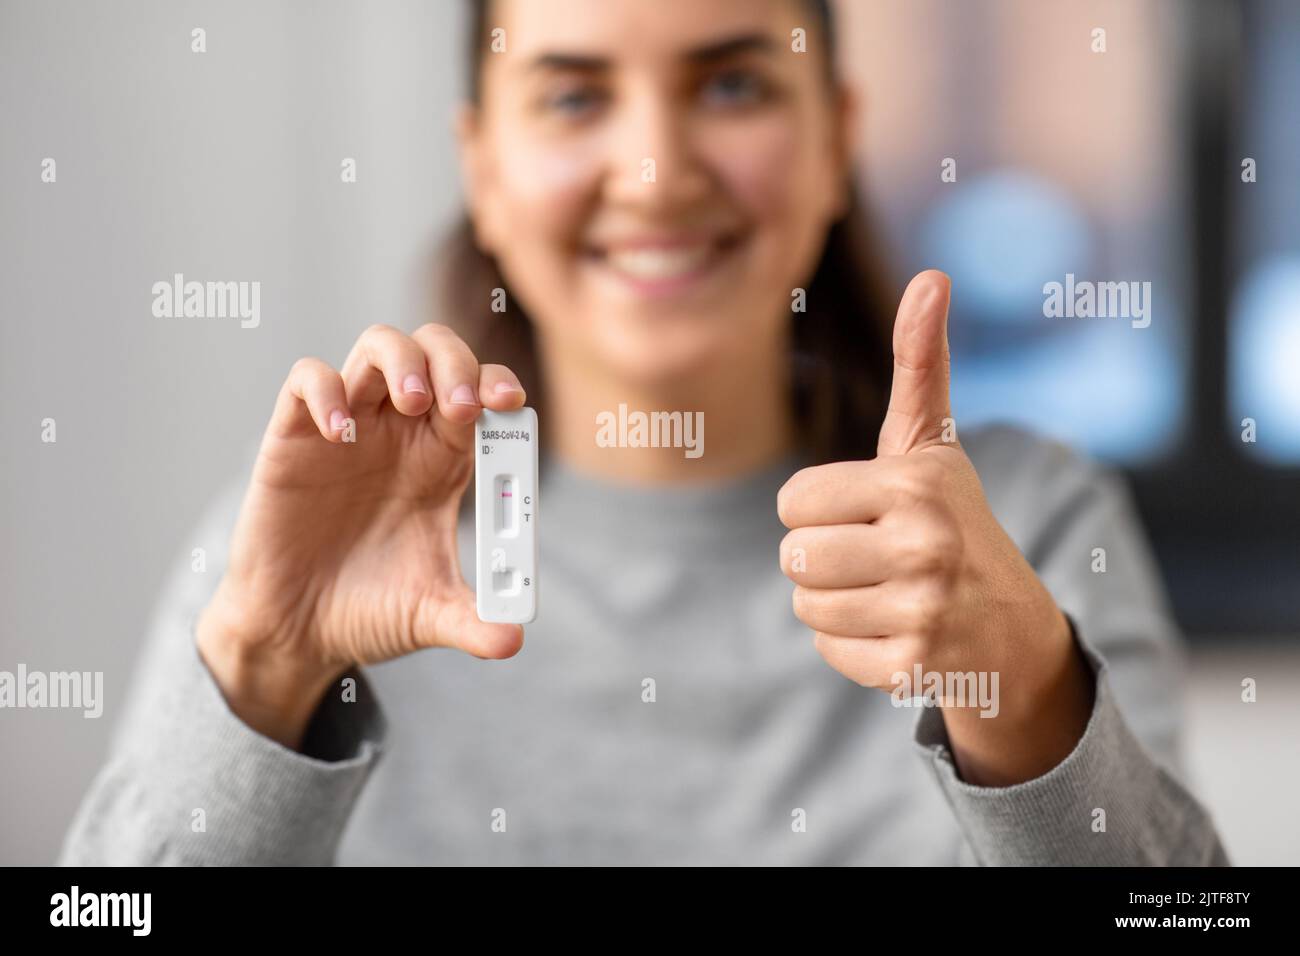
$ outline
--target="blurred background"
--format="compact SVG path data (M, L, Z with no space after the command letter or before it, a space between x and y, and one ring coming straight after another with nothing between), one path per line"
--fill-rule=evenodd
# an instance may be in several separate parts
M450 125L461 82L461 3L153 0L117 4L0 1L0 425L5 466L0 471L0 669L104 671L105 719L59 710L0 710L0 864L47 864L102 755L163 575L190 556L189 530L213 494L242 470L289 365L308 353L339 363L361 328L379 321L410 329L430 319L426 276L435 241L461 203ZM939 267L953 276L954 413L961 424L1013 420L1067 441L1127 472L1193 655L1186 735L1193 786L1212 809L1235 863L1300 863L1300 828L1293 811L1300 766L1300 3L1276 0L852 0L840 3L842 63L864 98L861 175L901 283L920 268ZM262 326L153 319L151 284L174 274L262 281ZM1044 317L1044 281L1150 281L1152 322ZM339 182L343 159L356 159L357 183ZM206 30L207 53L191 53L193 28ZM1258 681L1257 703L1240 700L1245 677ZM43 419L56 419L57 443L40 441ZM56 160L57 182L41 182L44 159ZM1244 418L1255 421L1255 442L1242 441Z

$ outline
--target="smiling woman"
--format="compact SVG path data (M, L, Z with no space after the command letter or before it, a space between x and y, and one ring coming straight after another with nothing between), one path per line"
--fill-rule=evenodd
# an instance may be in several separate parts
M752 396L749 412L789 425L815 461L865 456L882 421L890 372L888 334L893 309L883 267L848 173L854 98L834 77L831 12L825 1L752 5L677 5L670 13L586 3L523 6L470 2L468 103L460 121L473 215L467 214L447 240L440 271L445 316L477 354L492 355L517 372L537 403L543 402L538 340L599 350L638 380L671 380L677 371L710 358L716 390ZM763 347L782 358L758 380L772 386L757 394L736 376L753 361L728 362L727 354ZM579 343L578 316L604 317ZM493 308L494 289L510 290L508 311ZM806 309L792 314L791 296L802 289ZM506 50L493 53L493 31L504 31ZM496 254L502 230L516 253ZM683 395L679 407L700 407L696 397ZM810 51L793 52L795 30Z
M811 0L499 0L472 4L471 95L457 122L468 210L447 251L447 324L364 329L341 368L303 358L288 372L246 489L234 488L194 540L230 540L215 593L195 574L176 581L150 645L134 718L72 825L66 861L284 862L1205 864L1225 861L1212 822L1177 777L1177 639L1123 485L1065 448L1010 429L958 430L949 404L948 277L931 269L907 285L890 332L850 180L854 99L835 73L829 8ZM460 570L475 541L459 514L479 416L523 408L526 388L545 423L535 513L546 597L529 629L480 618ZM600 436L631 409L661 440ZM198 793L214 811L202 837L176 832ZM937 705L912 712L892 690L911 677ZM1087 559L1101 546L1112 574L1091 574Z

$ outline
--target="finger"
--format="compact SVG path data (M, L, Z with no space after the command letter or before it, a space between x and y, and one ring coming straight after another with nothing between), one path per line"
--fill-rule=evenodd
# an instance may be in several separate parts
M795 616L803 623L814 630L837 636L865 638L890 636L912 630L916 620L913 602L899 599L899 589L891 581L882 584L845 588L810 588L796 585L792 599Z
M890 402L878 441L878 455L896 455L940 442L945 428L944 420L951 417L949 394L950 362L946 328L951 282L945 274L936 270L928 270L913 278L904 294L898 312L893 334L894 368Z
M502 659L514 656L521 649L523 642L523 628L520 624L488 623L478 619L475 594L462 582L450 596L422 604L416 620L416 636L421 646L453 648L483 659Z
M484 364L480 366L479 391L480 403L485 407L500 411L507 411L522 407L526 400L525 392L514 373L504 365L494 364Z
M274 432L278 437L292 437L304 434L314 429L331 442L342 442L344 422L351 416L343 382L340 374L322 360L314 358L302 358L294 364L279 394L268 431Z
M479 395L480 368L476 358L466 343L452 330L444 325L429 323L416 330L412 337L423 349L427 358L439 412L450 421L459 424L469 424L475 420L481 410Z
M396 329L386 325L373 325L364 331L355 344L343 366L342 375L352 406L358 410L375 408L387 397L398 411L407 416L424 415L432 405L426 357L422 348L408 336Z
M819 632L814 635L814 646L830 666L864 686L883 689L891 689L899 684L901 675L910 677L910 671L917 658L908 638L902 637L871 639L844 637Z
M887 579L890 567L891 538L879 528L869 524L853 523L837 525L799 527L789 532L780 544L780 564L783 572L799 585L812 588L843 588L878 584Z
M777 493L777 514L787 528L817 525L833 525L872 521L881 517L888 509L895 493L890 483L900 464L887 459L838 462L804 468L792 475Z

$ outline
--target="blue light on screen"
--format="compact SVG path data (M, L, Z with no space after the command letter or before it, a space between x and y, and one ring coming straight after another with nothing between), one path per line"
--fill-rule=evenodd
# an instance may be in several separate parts
M1108 460L1137 464L1167 454L1179 437L1182 425L1181 395L1184 370L1175 353L1158 342L1153 329L1129 331L1133 339L1122 348L1115 347L1113 336L1094 326L1031 346L981 358L953 355L953 413L964 426L993 421L1015 423Z
M1240 285L1233 304L1229 345L1229 430L1240 441L1243 418L1253 418L1256 424L1256 442L1242 442L1244 452L1268 462L1292 464L1300 462L1300 256L1279 256L1249 269Z
M920 242L926 254L949 265L947 270L960 294L961 305L982 325L1015 325L1041 322L1043 277L1060 277L1070 272L1086 276L1091 270L1093 243L1088 224L1070 195L1044 179L1023 172L1001 170L973 178L933 208L921 231Z
M1130 320L1117 318L1047 318L1043 313L1045 282L1063 282L1067 273L1089 281L1130 281L1144 277L1141 263L1122 275L1095 275L1100 242L1084 210L1067 191L1029 172L1001 170L963 183L937 203L918 233L918 262L947 271L954 281L950 320L954 414L965 427L992 421L1017 423L1109 460L1133 464L1155 459L1172 449L1181 435L1185 361L1180 324L1182 313L1177 291L1145 267L1154 294L1149 328L1133 328Z

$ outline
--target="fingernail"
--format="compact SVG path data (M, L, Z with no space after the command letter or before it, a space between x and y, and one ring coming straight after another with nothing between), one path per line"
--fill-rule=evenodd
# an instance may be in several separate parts
M937 299L938 295L938 289L935 283L931 282L927 282L921 290L916 303L917 309L921 311L928 311Z
M330 424L331 430L336 431L342 430L345 424L346 418L345 414L341 410L335 409L330 416Z
M456 387L452 392L449 400L451 404L466 405L477 405L478 403L474 389L465 383Z
M403 382L403 392L409 394L428 394L427 389L419 375L413 374L409 374Z
M916 282L910 291L910 310L916 312L923 312L928 310L938 291L934 282L928 276L926 280Z
M513 392L522 391L521 387L517 385L503 381L497 383L494 388L495 393Z

